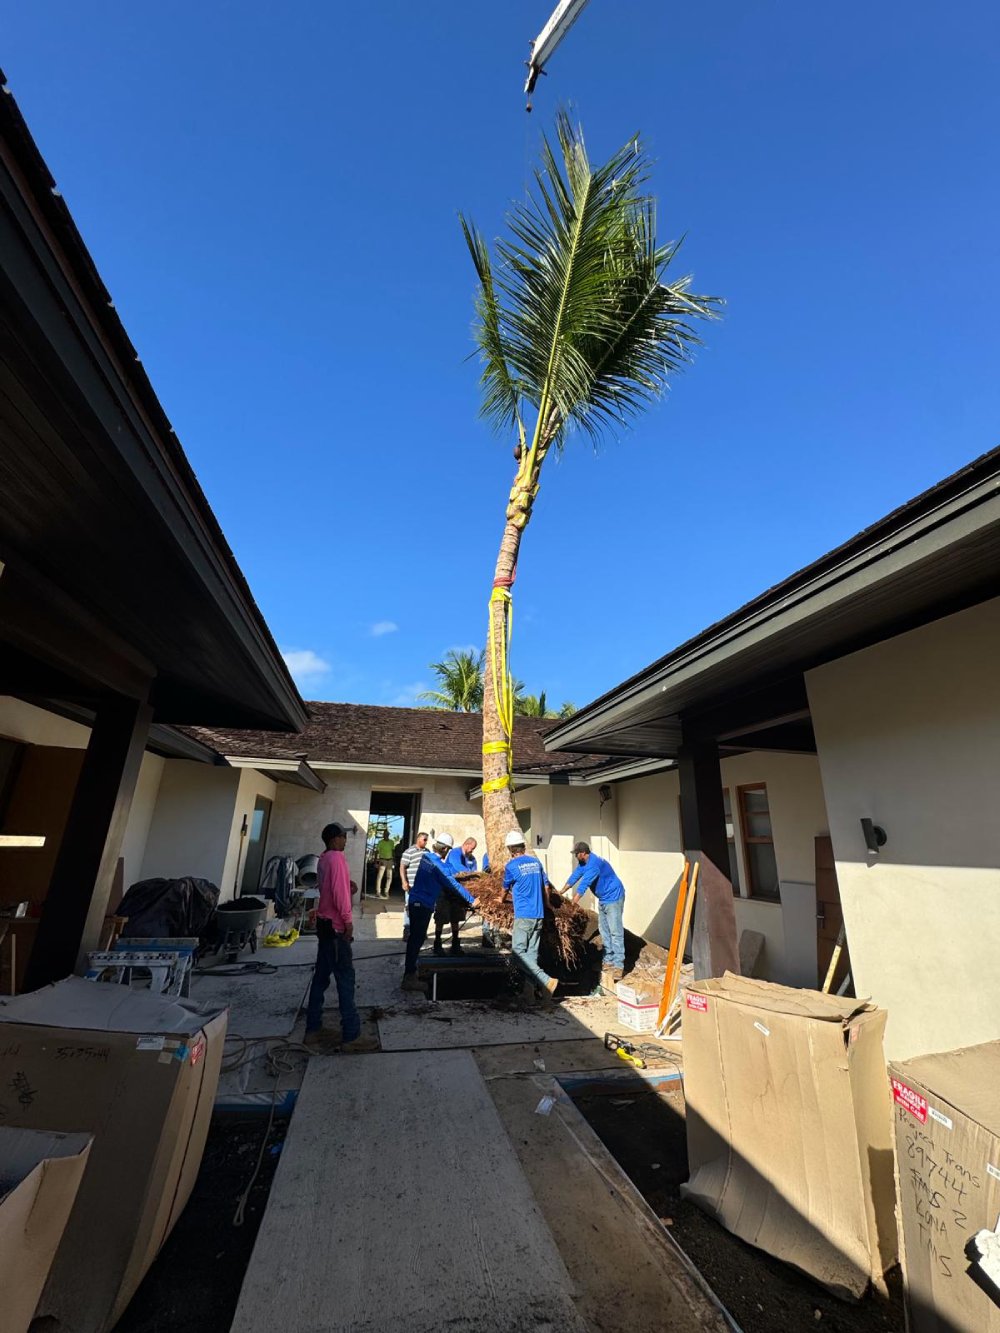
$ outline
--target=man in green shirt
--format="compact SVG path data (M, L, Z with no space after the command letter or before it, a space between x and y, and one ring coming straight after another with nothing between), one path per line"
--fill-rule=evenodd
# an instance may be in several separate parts
M394 859L395 845L387 831L378 843L376 850L377 863L376 886L376 897L388 898L391 890L394 868Z

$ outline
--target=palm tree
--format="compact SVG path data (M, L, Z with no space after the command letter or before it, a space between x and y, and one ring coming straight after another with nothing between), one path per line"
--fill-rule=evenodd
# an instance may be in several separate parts
M447 652L441 662L430 664L430 668L437 676L439 688L421 693L417 698L428 701L426 706L441 710L471 712L481 711L483 703L483 681L484 651L462 650L452 650Z
M568 701L563 703L558 712L558 717L564 720L573 716L577 710L577 706L573 703Z
M547 707L546 694L543 690L538 696L530 695L515 696L515 715L543 718L553 718L557 716L556 712Z
M563 112L557 118L555 144L546 138L530 197L511 206L507 218L508 236L495 243L496 268L484 237L463 216L461 224L477 275L475 336L481 359L482 415L499 431L516 433L517 472L507 500L504 530L495 567L484 680L483 811L491 865L504 864L504 834L518 826L510 783L513 709L508 656L511 598L521 538L531 516L545 458L551 447L562 448L575 428L595 439L623 425L663 392L669 375L687 364L698 341L692 322L715 315L719 301L689 292L689 278L664 280L679 246L656 243L655 200L644 191L650 168L638 138L632 139L598 168L590 165L581 131ZM528 409L535 416L530 438L524 421Z

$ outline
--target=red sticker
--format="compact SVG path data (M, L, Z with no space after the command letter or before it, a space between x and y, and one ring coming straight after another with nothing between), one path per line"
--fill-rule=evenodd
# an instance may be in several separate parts
M688 992L686 994L686 1004L688 1008L700 1012L708 1013L709 1005L708 997L700 994L695 994Z
M925 1098L894 1077L891 1081L894 1102L907 1110L922 1124L926 1123L928 1116L927 1102Z
M192 1044L190 1055L190 1062L193 1067L201 1060L205 1053L207 1043L205 1039L202 1037Z

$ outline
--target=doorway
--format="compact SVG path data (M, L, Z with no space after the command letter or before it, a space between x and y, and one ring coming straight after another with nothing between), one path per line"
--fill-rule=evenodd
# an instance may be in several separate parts
M240 894L255 894L259 889L264 853L272 807L272 801L262 796L258 796L255 801L254 809L249 822L246 856L239 890Z
M389 888L390 896L402 900L402 885L398 866L403 852L412 844L419 828L421 798L419 792L394 792L372 791L370 798L364 876L364 891L367 896L375 896L378 873L379 844L387 839L394 844L393 858L394 862Z

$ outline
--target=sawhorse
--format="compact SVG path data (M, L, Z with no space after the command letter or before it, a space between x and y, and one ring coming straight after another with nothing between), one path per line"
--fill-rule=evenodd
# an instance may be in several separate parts
M144 970L150 973L150 989L155 993L185 997L189 997L191 972L199 944L196 938L163 938L143 939L122 937L111 950L91 952L88 956L89 966L85 979L98 980L110 980L120 984L131 984L133 971Z

